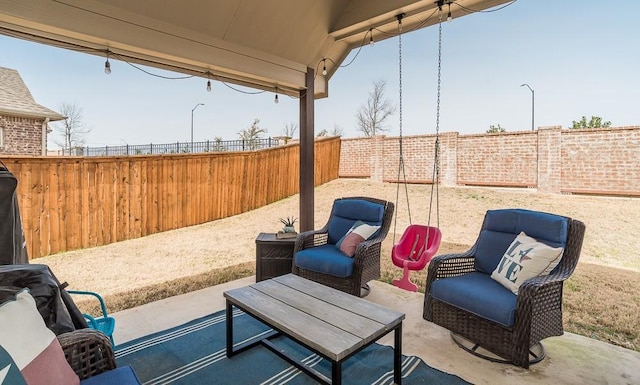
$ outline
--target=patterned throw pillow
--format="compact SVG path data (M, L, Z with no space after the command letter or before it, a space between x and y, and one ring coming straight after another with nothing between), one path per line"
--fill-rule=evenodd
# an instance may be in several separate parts
M491 277L505 287L517 295L520 285L528 279L541 275L547 275L557 266L562 257L563 251L562 247L554 248L540 242L533 238L528 236L522 231L510 245L495 269L492 273Z
M336 246L341 252L350 257L354 256L358 244L372 237L380 228L380 226L369 225L361 221L356 221L350 229L336 244Z
M77 385L81 382L66 360L61 347L54 333L47 328L28 289L22 289L10 300L0 305L0 319L2 323L0 330L0 384L56 385Z

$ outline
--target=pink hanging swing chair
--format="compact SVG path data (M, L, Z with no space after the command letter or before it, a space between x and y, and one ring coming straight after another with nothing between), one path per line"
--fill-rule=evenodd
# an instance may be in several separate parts
M393 246L392 251L392 261L394 265L403 269L403 275L401 279L393 280L393 285L408 291L416 292L419 287L410 280L410 271L419 271L425 268L427 264L437 252L441 241L442 234L438 227L419 225L416 224L408 226L398 243Z
M438 87L436 117L436 126L433 171L430 201L427 225L411 224L411 216L406 175L404 165L402 125L402 15L398 15L399 57L399 115L400 119L399 126L399 154L398 183L396 201L396 208L398 204L401 171L403 176L407 203L407 209L409 217L409 224L398 243L393 245L391 258L394 265L403 269L403 275L401 279L392 280L394 285L405 290L416 292L419 287L410 280L410 272L423 270L437 252L441 242L442 234L439 228L439 206L437 189L439 184L439 128L440 106L440 86L441 74L439 65L438 72ZM434 198L434 186L435 190L437 226L430 226L432 209ZM441 53L441 44L439 44L438 58L440 63ZM441 39L441 29L440 27L439 39ZM398 211L396 209L396 223ZM394 238L395 236L395 224L394 226Z

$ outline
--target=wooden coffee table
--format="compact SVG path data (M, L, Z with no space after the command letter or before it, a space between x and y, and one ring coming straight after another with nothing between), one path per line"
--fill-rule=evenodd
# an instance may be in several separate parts
M288 274L267 280L245 287L224 292L226 300L226 355L230 357L259 344L263 345L318 381L328 384L342 384L342 363L349 358L390 332L394 331L394 382L401 385L402 323L406 315L292 274ZM278 335L285 335L326 359L332 363L332 374L330 379L313 368L292 358L285 352L280 352L270 340ZM232 311L234 306L240 309L274 329L272 333L241 344L234 349Z

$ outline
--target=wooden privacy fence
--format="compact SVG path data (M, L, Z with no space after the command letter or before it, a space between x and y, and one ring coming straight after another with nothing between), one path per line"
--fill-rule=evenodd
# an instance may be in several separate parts
M97 246L207 222L249 211L295 194L299 192L299 145L294 144L276 148L251 152L115 157L3 157L8 168L18 179L17 193L30 259L65 251ZM329 138L315 142L315 185L323 184L338 177L340 138Z

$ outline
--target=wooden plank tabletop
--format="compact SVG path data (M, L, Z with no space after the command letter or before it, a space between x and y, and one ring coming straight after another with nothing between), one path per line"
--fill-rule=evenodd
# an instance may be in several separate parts
M297 339L335 361L341 360L359 348L376 340L404 320L404 314L381 306L294 275L288 274L241 288L227 291L223 294L231 303L244 308L248 312Z

